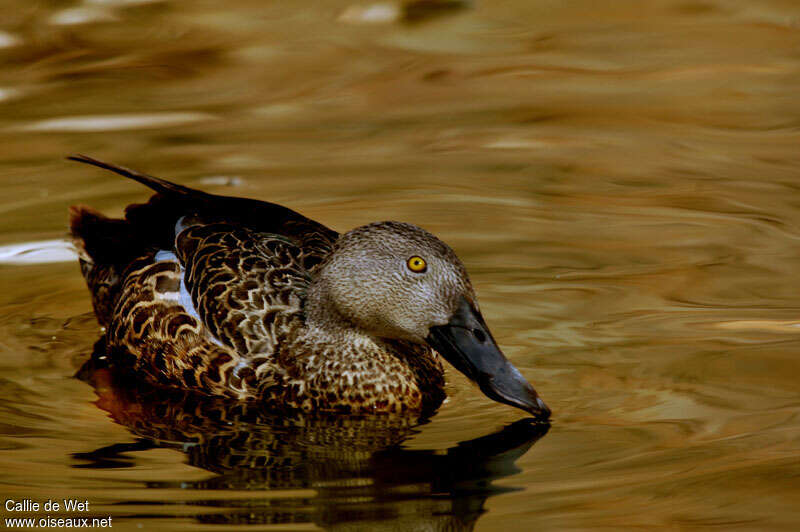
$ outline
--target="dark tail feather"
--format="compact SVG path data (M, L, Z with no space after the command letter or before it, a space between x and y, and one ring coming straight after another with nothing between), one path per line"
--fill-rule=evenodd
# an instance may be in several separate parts
M139 236L133 231L131 226L126 220L109 218L89 207L83 206L73 206L69 207L71 236L83 260L100 264L127 264L141 248Z
M205 195L205 193L177 184L127 168L102 161L80 154L67 156L68 160L79 162L91 165L111 171L123 176L134 180L160 193L167 195Z
M81 208L81 216L73 215L73 235L80 235L83 239L88 255L102 263L120 265L141 256L144 251L155 249L171 249L174 245L174 230L176 221L182 216L193 213L199 209L206 209L222 198L207 193L83 155L75 154L66 159L106 169L145 185L156 192L147 203L130 205L125 208L125 220L115 220L107 218L88 208ZM91 228L87 233L84 227Z

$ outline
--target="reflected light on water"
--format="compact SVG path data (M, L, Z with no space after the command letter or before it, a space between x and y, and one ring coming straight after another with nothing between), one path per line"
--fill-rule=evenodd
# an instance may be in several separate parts
M0 401L0 466L5 492L17 498L86 497L121 528L187 529L232 522L349 529L384 526L500 530L619 528L793 530L800 524L800 403L796 374L800 327L800 216L798 152L800 5L780 0L567 2L368 1L299 3L246 0L188 5L170 0L96 0L30 3L19 0L0 4ZM543 438L512 409L489 401L454 370L448 373L448 400L432 418L385 428L265 416L135 394L136 389L74 379L100 333L83 280L65 241L68 205L89 204L112 216L149 194L136 184L63 161L81 152L211 192L280 202L339 231L382 219L415 222L449 242L467 266L486 319L501 348L554 409L553 426Z

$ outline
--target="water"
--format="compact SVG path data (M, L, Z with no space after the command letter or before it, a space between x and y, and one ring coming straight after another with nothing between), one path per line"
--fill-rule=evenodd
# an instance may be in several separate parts
M30 2L8 0L0 8L0 246L58 240L66 234L66 207L83 202L113 215L148 193L135 183L63 160L68 153L86 153L214 192L259 198L285 204L340 231L382 218L411 221L451 243L469 269L485 315L500 345L555 411L550 431L525 422L523 413L487 400L457 372L448 372L448 402L429 420L270 419L228 406L199 405L114 385L100 370L88 382L74 378L100 334L76 263L0 263L0 493L4 499L89 499L91 517L112 517L114 529L201 530L234 523L238 529L471 529L481 530L654 529L795 530L800 524L800 399L796 358L800 343L800 155L800 31L800 5L787 1L556 2L507 1L399 6L390 2L194 2L102 0Z

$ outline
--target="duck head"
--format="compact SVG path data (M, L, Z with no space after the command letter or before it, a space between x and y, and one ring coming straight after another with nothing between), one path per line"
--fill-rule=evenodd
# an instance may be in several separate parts
M538 417L549 417L550 410L523 376L506 358L497 345L480 312L475 294L464 266L449 246L431 234L414 225L396 222L379 222L357 228L341 236L333 252L319 270L314 289L324 292L327 305L332 305L340 317L373 336L428 344L458 370L478 384L483 393L492 399L524 410Z

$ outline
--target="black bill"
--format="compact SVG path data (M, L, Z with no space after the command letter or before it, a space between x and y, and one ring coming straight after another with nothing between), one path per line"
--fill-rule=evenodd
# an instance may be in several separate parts
M499 349L481 315L466 299L462 298L456 311L446 325L431 327L426 341L450 363L469 378L477 383L483 393L493 400L522 409L538 417L548 418L551 412L533 388L516 368L510 363Z

